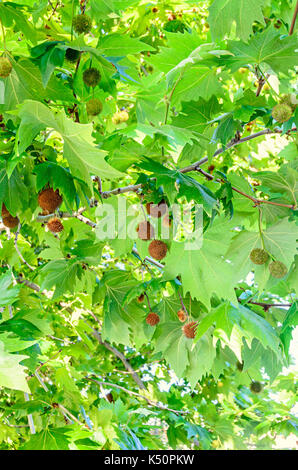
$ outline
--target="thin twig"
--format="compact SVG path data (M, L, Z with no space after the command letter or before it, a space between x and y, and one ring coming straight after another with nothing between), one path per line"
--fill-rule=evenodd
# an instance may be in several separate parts
M135 396L144 400L151 406L152 406L156 407L165 411L169 411L174 413L177 415L183 415L189 413L186 411L180 411L169 408L168 408L164 405L162 405L142 395L135 392L129 390L119 385L108 382L105 382L99 381L89 377L85 377L86 380L91 381L95 383L100 386L101 385L108 387L116 388L125 392L132 396Z
M292 20L289 32L289 36L293 34L296 20L298 12L298 0L297 1L295 9Z
M138 375L132 367L129 362L125 357L124 354L114 347L107 342L102 340L101 334L93 328L93 333L94 337L98 340L98 342L111 352L122 361L123 364L127 371L131 373L132 377L139 387L141 389L146 389L145 385L144 384Z
M19 257L22 261L24 263L28 266L30 270L34 271L34 268L25 260L18 247L17 243L19 234L20 234L21 225L19 222L18 228L15 234L14 245Z
M293 204L287 204L275 202L267 200L259 199L245 193L237 188L231 185L231 189L254 202L255 206L257 206L261 204L268 204L276 206L287 207L285 208L295 209L295 205ZM205 177L209 180L213 180L220 183L225 183L224 179L217 178L206 172L200 168L195 169Z

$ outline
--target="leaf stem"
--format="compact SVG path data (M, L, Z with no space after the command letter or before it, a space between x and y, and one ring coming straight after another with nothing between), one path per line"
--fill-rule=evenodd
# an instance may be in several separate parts
M289 36L293 34L296 20L298 12L298 0L297 1L295 9L292 20L289 32Z

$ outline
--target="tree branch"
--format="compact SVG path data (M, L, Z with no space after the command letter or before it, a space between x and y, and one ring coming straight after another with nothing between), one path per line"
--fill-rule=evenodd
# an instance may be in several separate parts
M274 134L280 134L283 132L278 129L270 130L272 129L265 129L263 130L240 139L232 139L226 146L219 149L213 154L212 159L230 148L251 140L263 135ZM110 191L106 191L102 193L102 197L106 199L111 196L121 194L128 192L135 192L143 187L141 183L136 185L131 185L129 186L116 188ZM179 172L183 173L187 173L195 170L200 166L209 161L207 156L196 162L188 166L178 170ZM295 132L298 130L294 128L290 130L289 129L288 133Z
M122 353L114 347L105 341L103 341L100 333L94 329L93 330L93 334L100 344L104 346L117 357L121 360L123 364L127 371L131 373L132 377L139 387L141 389L146 389L145 385L144 384L138 375L132 367L129 362L125 357L123 353Z
M295 205L293 203L292 205L288 204L280 203L267 200L265 200L259 199L245 193L233 186L231 186L231 189L254 202L255 205L266 204L267 204L284 207L292 209L295 209ZM219 178L216 178L210 174L201 169L202 168L197 168L196 170L205 177L209 180L215 180L215 181L220 183L224 183L225 181Z
M101 385L108 387L116 388L125 392L132 396L135 396L144 400L151 406L153 406L165 411L169 411L174 413L177 415L183 415L189 413L186 411L180 411L169 408L154 401L142 395L135 392L129 390L123 387L109 382L105 382L99 381L89 377L85 377L86 380L91 381L95 383L100 386Z

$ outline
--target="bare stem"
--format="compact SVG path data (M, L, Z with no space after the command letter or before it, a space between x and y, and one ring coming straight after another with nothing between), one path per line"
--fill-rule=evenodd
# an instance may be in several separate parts
M292 35L294 31L295 24L298 12L298 0L297 1L295 9L292 20L289 32L289 35Z

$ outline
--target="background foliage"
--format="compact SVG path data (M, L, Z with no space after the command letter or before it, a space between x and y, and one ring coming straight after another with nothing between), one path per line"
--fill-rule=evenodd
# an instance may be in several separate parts
M297 37L292 25L296 1L286 0L143 1L137 0L41 1L0 2L2 57L10 59L12 72L0 80L0 202L17 221L15 228L9 229L2 219L0 241L0 449L265 449L275 447L277 438L297 435L297 415L294 410L297 389L295 370L289 350L293 331L297 323L298 261L297 248L297 108L293 104L291 117L281 124L272 117L272 109L287 95L296 103L297 83ZM148 256L149 241L122 239L118 230L115 239L100 240L99 233L105 222L100 207L106 200L116 208L123 199L130 206L161 201L183 205L194 202L203 206L203 245L194 251L185 251L185 241L171 229L167 255L160 263ZM37 194L46 187L58 189L64 201L56 214L65 228L58 234L48 231L47 222L53 216L41 211ZM253 248L264 248L273 260L282 261L288 272L281 280L270 276L269 261L261 265L252 264L250 253ZM187 321L198 321L195 339L185 338L177 313L180 309L187 311ZM73 16L84 13L92 19L91 32L78 34L73 26ZM92 66L101 73L100 83L93 88L85 85L82 74ZM94 117L87 113L86 102L95 98L102 102L102 112ZM161 317L157 326L148 325L145 319L151 309ZM260 394L251 391L251 382L262 383ZM75 61L68 60L69 49L78 56ZM147 218L157 228L158 219ZM295 444L280 444L292 448Z

